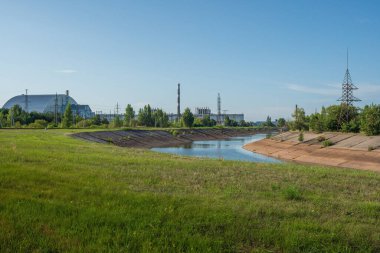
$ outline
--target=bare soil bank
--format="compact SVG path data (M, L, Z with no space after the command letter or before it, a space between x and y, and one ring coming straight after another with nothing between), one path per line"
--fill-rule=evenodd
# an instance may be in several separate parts
M380 136L366 136L359 134L327 133L318 134L310 133L304 133L304 142L298 142L298 132L285 132L269 139L265 139L245 145L244 149L254 152L281 159L304 163L309 163L333 166L369 170L380 172ZM330 141L334 145L327 147L322 147L323 139Z
M201 140L209 140L224 139L232 137L252 135L258 133L264 133L270 131L251 129L236 129L225 128L221 129L190 129L168 130L126 130L108 131L86 132L76 133L72 136L79 138L100 143L112 143L119 146L126 147L148 148L159 147L177 146L191 143L192 141Z

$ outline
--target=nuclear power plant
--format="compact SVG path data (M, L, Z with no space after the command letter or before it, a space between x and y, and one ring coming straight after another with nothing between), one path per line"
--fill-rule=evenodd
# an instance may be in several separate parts
M209 107L196 107L194 111L193 112L195 118L199 118L201 119L207 116L211 119L216 121L218 125L223 125L226 117L237 122L244 120L244 114L225 113L228 110L224 110L223 109L224 113L222 113L222 106L220 93L218 93L217 100L217 113L213 113ZM178 83L177 94L177 112L176 114L172 113L168 115L169 117L169 121L174 122L179 120L181 116L181 109L180 111L181 106L180 101L181 101L180 96L181 96L180 89L180 83Z
M19 105L24 111L29 112L48 113L59 114L63 114L68 103L70 103L72 110L74 115L78 115L84 118L90 118L94 116L94 114L91 109L89 105L84 105L78 104L69 94L68 89L65 94L51 94L33 95L29 95L26 89L26 93L24 94L13 97L4 104L3 109L10 109L15 105Z
M48 113L52 113L55 115L64 113L66 106L70 103L74 116L78 115L85 119L93 117L97 115L110 121L114 119L116 115L123 116L123 112L119 113L119 104L117 104L117 110L113 113L106 114L101 111L93 112L89 105L84 105L78 104L69 94L68 89L65 94L52 94L30 95L28 93L28 89L24 94L16 96L8 100L3 107L5 109L9 109L18 104L24 111L29 112ZM209 107L201 106L196 107L193 111L194 117L202 119L207 116L216 121L218 125L223 125L226 117L237 122L244 120L244 114L225 113L229 110L222 110L222 102L220 94L218 92L216 103L217 112L213 113ZM174 122L179 121L181 117L181 84L178 82L177 89L177 112L168 114L169 121Z

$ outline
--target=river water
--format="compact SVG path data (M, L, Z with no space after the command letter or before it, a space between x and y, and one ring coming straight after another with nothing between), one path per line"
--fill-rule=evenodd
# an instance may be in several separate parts
M174 147L152 148L153 151L176 154L180 155L189 156L202 157L215 158L229 160L251 161L254 162L279 163L280 161L276 159L259 154L248 151L242 148L245 144L263 139L267 136L264 134L256 134L251 136L237 137L233 137L228 139L218 140L195 141L190 144L182 146Z

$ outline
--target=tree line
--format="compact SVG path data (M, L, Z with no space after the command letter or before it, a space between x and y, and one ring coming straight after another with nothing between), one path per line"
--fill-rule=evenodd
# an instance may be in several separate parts
M363 108L351 106L347 106L345 103L340 105L333 105L321 108L320 112L316 112L306 116L304 109L296 106L295 110L292 115L292 120L285 124L292 130L296 130L300 131L307 130L313 131L317 133L328 131L333 131L358 133L361 132L367 135L376 135L380 134L380 105L373 104L367 105Z
M84 118L79 115L74 114L70 103L68 103L65 109L64 113L55 115L51 112L46 113L30 112L23 111L21 106L16 105L9 109L0 109L0 128L10 127L19 128L23 127L34 128L108 128L131 127L143 126L146 127L158 127L162 128L169 127L212 127L217 125L216 120L210 118L210 115L206 115L202 118L195 117L189 108L186 108L180 118L170 123L168 114L161 109L152 109L149 104L139 109L138 114L130 104L127 105L124 115L115 115L110 123L106 118L99 115L95 115L91 118ZM224 125L230 127L248 127L255 125L251 122L243 121L237 122L227 116L224 119ZM271 122L271 118L268 116L267 120L262 126L272 127L275 125Z

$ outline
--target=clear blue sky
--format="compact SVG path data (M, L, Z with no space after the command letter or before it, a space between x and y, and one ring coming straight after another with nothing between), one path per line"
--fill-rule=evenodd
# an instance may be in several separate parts
M149 103L154 107L160 107L169 112L176 112L176 86L179 81L182 85L182 107L208 106L215 112L217 93L221 92L222 108L232 113L245 113L248 120L263 120L267 116L289 118L295 104L303 106L309 114L324 105L335 104L340 95L340 86L346 69L346 47L350 50L350 69L353 81L359 88L356 95L364 101L359 104L380 103L380 1L222 1L218 0L132 1L87 1L83 0L47 1L26 1L2 0L0 4L0 106L13 96L24 93L26 87L31 94L62 93L68 88L77 102L90 105L93 110L113 111L117 102L124 108L129 102L136 107Z

